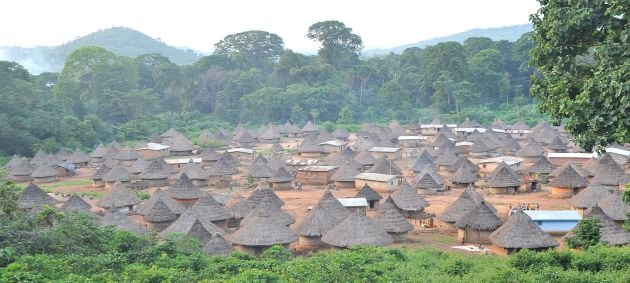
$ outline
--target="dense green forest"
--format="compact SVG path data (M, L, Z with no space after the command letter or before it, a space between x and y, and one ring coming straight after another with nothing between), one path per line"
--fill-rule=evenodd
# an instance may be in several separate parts
M528 51L535 45L530 34L524 34L517 42L493 41L488 38L469 38L464 43L446 42L424 48L410 48L401 53L365 59L360 58L362 42L360 37L338 20L315 23L305 34L322 45L317 55L307 56L284 48L282 37L263 31L248 31L227 36L215 45L215 52L190 65L179 66L160 54L144 54L134 58L116 55L111 51L97 47L82 47L70 54L61 73L30 74L20 65L9 62L0 62L0 99L7 102L0 106L0 155L22 154L29 155L39 148L54 150L62 146L92 148L100 142L116 138L121 141L142 139L173 126L192 136L202 129L231 128L238 122L254 125L271 122L280 124L288 120L301 125L308 120L346 124L369 122L385 122L394 119L402 123L419 119L427 122L440 113L445 121L458 122L469 116L489 125L496 116L512 123L521 116L534 124L540 118L529 95L529 80L532 70L528 65Z

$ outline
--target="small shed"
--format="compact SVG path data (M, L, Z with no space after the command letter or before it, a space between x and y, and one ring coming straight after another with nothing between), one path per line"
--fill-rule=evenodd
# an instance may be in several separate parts
M563 235L573 229L582 218L578 212L574 210L551 211L543 210L524 210L523 212L529 216L532 220L535 223L545 232L551 235Z
M401 158L402 156L402 152L400 148L394 147L373 147L368 150L375 158L379 159L384 157L390 160L397 160Z
M364 198L339 198L338 201L347 209L352 212L359 211L365 213L365 212L369 206L367 200Z
M143 158L148 159L152 159L156 158L163 157L170 155L170 150L171 146L155 143L149 142L137 148L138 154L142 156Z
M383 193L389 193L397 189L401 185L403 181L402 177L398 175L394 175L374 173L360 173L354 177L355 179L355 187L358 191L366 184L376 191Z
M360 190L359 190L355 196L355 198L365 198L368 203L368 209L372 210L374 209L378 209L379 205L379 201L383 198L379 193L374 190L373 190L366 182Z
M298 168L297 173L296 180L301 183L307 185L325 185L331 182L331 177L336 171L338 167L336 166L307 166Z

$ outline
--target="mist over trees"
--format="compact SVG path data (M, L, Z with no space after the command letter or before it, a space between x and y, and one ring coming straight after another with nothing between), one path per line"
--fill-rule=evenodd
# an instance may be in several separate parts
M328 121L349 124L365 122L383 122L395 119L402 123L421 118L426 122L437 115L454 122L470 117L488 124L498 115L511 122L522 116L531 123L543 116L536 115L529 92L529 79L533 71L528 65L528 52L535 45L531 34L524 34L517 42L497 41L480 37L470 38L463 43L445 42L424 48L409 48L402 53L361 59L362 39L339 20L314 23L304 35L320 44L319 54L310 56L285 49L282 38L275 34L256 30L231 34L215 44L216 51L191 65L179 66L160 54L146 54L133 58L118 55L99 47L81 47L69 56L61 73L30 74L18 64L2 61L0 94L5 102L0 120L3 155L18 153L28 155L38 148L53 149L61 146L90 148L99 142L115 137L120 140L138 140L173 126L191 127L193 132L202 127L230 126L240 122L252 124L290 122L300 124L316 117L318 122ZM19 119L18 125L11 119Z

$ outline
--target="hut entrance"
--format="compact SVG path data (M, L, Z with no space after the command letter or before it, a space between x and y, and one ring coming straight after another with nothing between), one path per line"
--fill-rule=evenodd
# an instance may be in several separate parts
M369 210L370 209L375 209L376 207L376 202L377 204L378 200L370 200L372 201L368 201Z

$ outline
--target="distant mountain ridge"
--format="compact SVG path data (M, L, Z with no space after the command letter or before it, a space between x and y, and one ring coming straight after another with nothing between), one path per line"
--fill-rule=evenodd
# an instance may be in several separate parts
M416 47L423 48L427 46L435 45L441 42L453 41L462 43L467 39L471 37L487 37L493 40L502 40L515 41L519 39L522 34L533 31L533 26L529 23L527 24L490 28L478 28L459 33L446 36L429 39L388 49L373 49L362 52L362 55L367 57L386 54L391 52L399 54L406 49L412 47Z
M104 48L118 55L133 57L143 54L152 53L158 53L168 58L174 63L182 65L193 63L201 56L192 50L185 50L170 46L141 32L125 27L114 27L104 30L100 30L85 36L73 40L58 46L48 46L28 48L16 47L0 47L0 60L4 60L15 61L26 67L31 73L52 72L58 72L62 69L67 57L78 48L86 46L96 46Z

